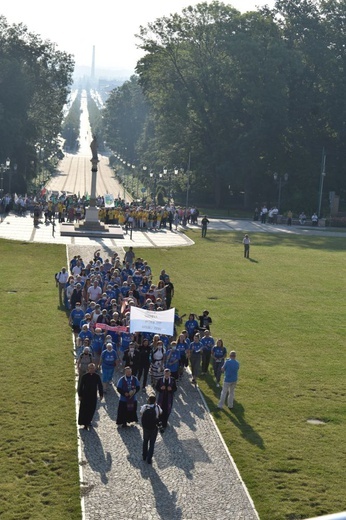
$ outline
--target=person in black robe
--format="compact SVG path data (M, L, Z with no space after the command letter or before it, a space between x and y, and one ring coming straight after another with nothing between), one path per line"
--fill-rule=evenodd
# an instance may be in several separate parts
M137 375L140 363L140 352L136 349L135 348L134 342L130 342L129 344L129 348L128 349L124 351L123 362L125 366L129 366L130 367L132 371L132 375L137 377Z
M143 373L143 382L142 387L144 391L147 384L147 380L150 364L151 347L150 347L148 339L144 339L138 349L140 354L138 374L138 380L140 381Z
M177 389L175 379L171 376L171 372L167 367L164 371L164 376L157 381L156 388L158 392L158 403L162 410L161 418L162 428L166 428L167 426L168 419L172 409L174 393Z
M91 426L91 422L95 412L97 403L97 390L98 390L101 401L103 397L103 385L100 376L96 372L96 367L94 363L90 363L88 366L88 372L82 376L78 391L80 402L78 421L78 425L84 425L84 429L88 430Z

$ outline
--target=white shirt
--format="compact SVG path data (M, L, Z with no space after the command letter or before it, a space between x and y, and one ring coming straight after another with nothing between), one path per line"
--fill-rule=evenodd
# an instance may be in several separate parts
M90 299L91 300L97 302L100 297L102 294L102 290L100 286L98 286L95 288L94 286L90 286L88 289L88 295Z
M65 270L65 274L64 272L60 272L58 275L58 282L62 284L66 284L67 281L69 276L67 272Z
M162 414L162 410L160 406L157 404L152 405L146 404L145 404L141 406L140 410L140 414L143 415L144 411L150 408L155 406L156 411L156 415L157 419L160 417L158 416Z

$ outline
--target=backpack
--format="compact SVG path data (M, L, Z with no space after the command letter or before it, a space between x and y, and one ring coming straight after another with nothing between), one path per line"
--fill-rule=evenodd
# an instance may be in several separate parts
M58 281L59 276L61 273L61 271L57 273L55 273L55 280Z
M157 427L156 404L155 406L148 406L144 411L142 415L142 426L144 429L153 430Z

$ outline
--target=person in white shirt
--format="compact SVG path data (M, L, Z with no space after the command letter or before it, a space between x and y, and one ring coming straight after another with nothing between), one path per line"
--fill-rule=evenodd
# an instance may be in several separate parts
M95 280L93 283L93 285L89 287L88 292L88 296L89 300L96 302L99 300L102 294L102 289L99 285L97 281Z
M244 258L249 258L250 242L250 240L248 234L245 234L244 239L243 237L244 253Z
M60 304L62 304L64 300L64 293L66 285L69 275L67 271L66 267L62 267L61 271L58 274L56 278L58 288L59 292L59 298Z

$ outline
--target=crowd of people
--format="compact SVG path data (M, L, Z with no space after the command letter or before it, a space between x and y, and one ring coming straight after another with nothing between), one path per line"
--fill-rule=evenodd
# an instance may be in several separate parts
M127 202L119 196L113 199L112 206L107 207L103 196L98 196L96 202L99 212L99 220L107 224L129 225L134 228L145 230L164 228L177 229L178 225L198 224L199 210L195 207L183 207L177 206L172 202L162 206L148 203L144 199L141 203L135 202ZM11 195L7 194L0 200L0 208L2 213L8 213L12 210L18 214L23 215L28 211L36 215L46 223L52 222L53 219L61 223L66 222L72 223L82 221L85 217L85 212L90 203L90 196L86 195L67 194L66 192L53 192L43 189L34 196Z
M175 327L173 336L143 332L129 333L131 306L154 311L170 310L174 293L174 286L168 273L163 268L156 280L147 261L135 255L131 246L122 258L116 253L110 258L102 258L100 250L95 251L93 259L84 259L79 255L73 256L68 267L64 267L55 276L59 294L60 304L68 310L70 323L74 337L76 361L79 378L78 389L81 400L79 423L88 430L96 407L96 391L102 398L117 378L116 388L120 396L116 424L126 427L129 423L138 422L137 407L137 394L139 390L147 391L150 383L149 394L157 393L158 403L148 403L149 407L161 410L157 424L163 432L167 426L168 420L173 404L173 396L189 365L192 373L191 384L196 384L200 375L206 375L212 363L216 386L220 388L222 371L227 357L227 350L221 338L214 339L211 332L212 319L207 308L200 314L191 313L184 322L184 316L175 315ZM150 447L142 453L148 458ZM233 398L227 404L232 408ZM177 327L185 329L178 333ZM150 446L150 437L148 433L148 442Z
M260 220L263 225L267 223L272 224L278 224L279 211L276 205L268 209L265 203L260 210L256 206L254 213L253 220L258 221ZM299 215L298 219L299 225L305 225L308 218L303 210ZM290 209L286 214L286 223L289 227L292 225L293 213ZM317 226L319 220L318 216L315 211L310 218L312 226Z

